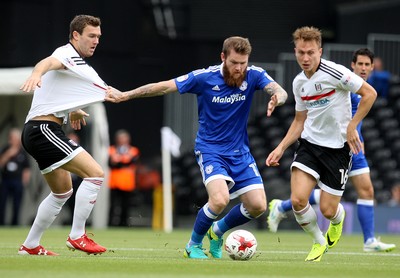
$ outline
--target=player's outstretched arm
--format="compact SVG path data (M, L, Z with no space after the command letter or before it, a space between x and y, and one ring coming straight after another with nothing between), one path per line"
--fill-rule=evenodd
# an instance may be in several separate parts
M60 61L55 58L51 56L50 56L46 58L37 63L33 70L31 74L28 78L20 88L20 90L24 91L25 92L29 92L33 91L37 87L41 87L41 77L47 72L52 70L56 70L64 68L64 66Z
M179 91L178 90L175 82L172 78L171 80L163 81L156 83L151 83L129 91L122 92L112 87L109 87L106 92L105 100L110 102L117 103L125 101L136 98L150 97L161 96L170 93Z
M279 166L279 161L283 155L284 151L291 145L300 137L302 132L304 128L304 124L307 117L307 111L296 111L295 117L290 127L285 136L279 144L268 156L266 160L266 166Z

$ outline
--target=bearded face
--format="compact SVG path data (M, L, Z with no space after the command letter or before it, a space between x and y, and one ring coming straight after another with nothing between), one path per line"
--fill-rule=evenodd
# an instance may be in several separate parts
M234 87L240 87L245 79L247 71L247 67L244 68L244 70L237 70L235 66L232 65L229 67L226 60L223 64L223 74L225 83L229 86Z

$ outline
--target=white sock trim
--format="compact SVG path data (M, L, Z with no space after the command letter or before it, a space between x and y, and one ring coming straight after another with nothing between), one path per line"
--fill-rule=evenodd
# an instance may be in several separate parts
M357 200L357 205L373 206L374 206L374 200L358 199Z

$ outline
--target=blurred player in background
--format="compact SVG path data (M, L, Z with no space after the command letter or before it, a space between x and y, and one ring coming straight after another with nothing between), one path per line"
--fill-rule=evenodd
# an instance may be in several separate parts
M11 225L15 226L19 225L21 203L23 198L24 188L29 183L31 174L30 165L28 155L23 148L21 142L21 130L15 127L10 129L8 136L8 144L0 149L0 225L7 225L6 216L6 207L7 209L9 199L12 199L12 212Z
M267 116L271 115L276 106L283 104L287 98L287 93L261 68L247 65L251 50L251 46L248 39L240 37L231 37L224 40L221 56L222 63L205 69L196 70L174 79L145 85L136 89L122 93L111 87L105 99L114 102L126 101L133 98L158 96L174 92L196 94L198 103L199 127L195 147L195 153L208 195L208 202L198 211L191 237L184 251L184 257L195 259L204 259L208 258L203 249L203 240L207 233L210 242L210 253L213 258L222 258L223 234L230 229L246 223L264 213L266 209L266 197L262 178L259 172L254 159L250 152L247 133L247 122L253 95L258 90L262 90L272 96L268 106ZM215 222L232 198L240 197L241 203L232 208L223 218Z
M313 246L305 261L320 261L323 255L328 249L335 246L341 237L345 215L344 209L340 202L348 177L348 173L351 163L352 153L356 154L362 151L362 144L356 127L368 113L376 98L376 91L360 77L343 66L321 58L322 54L322 44L321 31L313 27L300 27L293 34L293 39L295 46L295 55L298 63L302 70L293 81L293 90L296 102L295 109L295 117L286 135L280 143L269 155L266 160L266 166L277 166L285 150L295 142L299 142L291 168L291 199L294 213L296 220L306 233L313 238ZM320 196L320 212L331 222L324 237L317 222L317 216L309 201L310 196L316 184L322 189ZM352 119L350 96L351 90L362 97L356 112Z
M84 59L92 56L99 42L101 31L99 18L87 15L78 15L70 23L69 43L56 49L52 55L42 60L35 66L31 75L21 87L22 91L29 92L34 90L34 94L31 107L27 116L22 136L22 143L27 152L35 158L42 173L50 188L51 192L40 204L33 224L25 241L19 249L18 254L25 255L59 255L39 245L44 232L53 222L58 215L65 202L71 197L73 191L70 171L83 179L76 194L75 206L72 227L66 242L67 247L73 250L78 250L91 254L103 253L107 249L87 237L85 229L86 222L93 208L104 179L104 173L102 168L87 151L71 139L67 137L62 129L62 125L69 121L72 128L78 131L86 122L85 117L90 116L80 109L94 103L104 101L106 84L100 78L92 67L88 65Z
M353 154L351 170L348 175L358 194L357 207L358 218L363 232L364 240L364 251L369 252L392 251L396 246L393 244L386 244L377 239L374 234L374 190L370 175L370 171L364 151L364 140L361 133L362 121L356 126L362 143L362 151L357 154ZM351 66L354 73L366 80L373 69L374 65L374 55L369 49L361 48L354 52L352 59ZM282 201L277 199L270 201L269 208L268 224L270 232L276 232L279 224L282 219L286 217L286 212L292 209L292 203L290 199ZM357 94L351 93L352 116L356 113L361 97ZM312 192L309 201L311 205L319 204L321 191L317 189Z

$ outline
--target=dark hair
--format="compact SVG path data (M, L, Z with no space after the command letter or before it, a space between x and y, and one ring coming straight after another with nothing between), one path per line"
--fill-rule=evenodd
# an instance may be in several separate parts
M368 56L370 59L372 65L374 62L374 53L370 50L367 48L361 48L357 50L353 53L352 62L355 63L356 63L358 56Z
M82 34L85 27L89 25L92 26L97 27L101 25L101 21L100 18L89 15L78 15L73 18L73 19L70 24L70 28L69 39L72 39L72 35L74 31L76 31L80 34Z
M238 36L233 36L235 37L230 37L224 40L222 51L226 57L227 57L232 49L236 52L243 55L250 55L252 50L251 44L247 38L240 37Z

